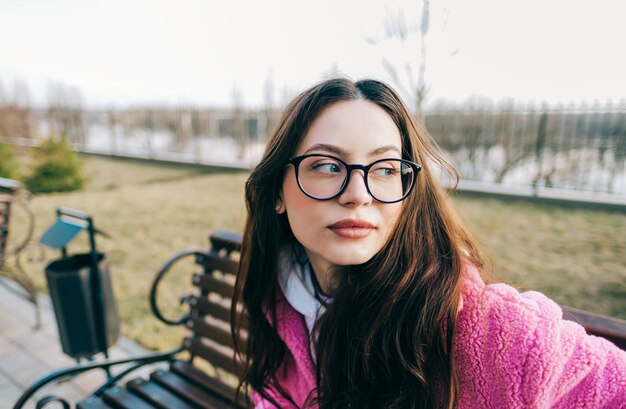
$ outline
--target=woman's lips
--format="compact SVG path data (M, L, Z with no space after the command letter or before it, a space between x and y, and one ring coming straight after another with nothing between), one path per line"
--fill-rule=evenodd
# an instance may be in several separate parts
M349 219L343 219L327 227L332 231L332 232L339 236L343 238L362 238L367 236L375 229L374 225L368 222L363 220Z

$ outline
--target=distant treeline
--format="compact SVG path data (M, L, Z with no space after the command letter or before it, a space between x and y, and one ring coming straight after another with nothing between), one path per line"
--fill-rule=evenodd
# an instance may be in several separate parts
M447 154L459 170L462 179L514 185L550 187L608 193L626 197L626 101L618 104L572 104L565 106L554 106L510 103L497 106L475 103L453 106L439 105L426 112L425 125L432 137ZM227 162L232 165L250 166L260 159L263 146L279 115L277 110L203 109L192 107L173 107L114 110L85 110L78 107L57 106L42 110L6 105L0 107L0 137L36 140L41 135L64 136L80 150L98 150L120 154L130 151L134 155L153 157L181 155L181 159L199 162Z

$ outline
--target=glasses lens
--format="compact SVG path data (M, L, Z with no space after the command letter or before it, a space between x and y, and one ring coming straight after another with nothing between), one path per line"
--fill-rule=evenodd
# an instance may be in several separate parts
M299 165L298 176L301 188L308 194L319 199L327 199L335 196L342 188L346 178L347 170L345 166L340 162L334 159L322 156L311 156L302 160Z
M412 186L415 175L413 169L409 163L403 160L397 159L388 159L377 162L369 169L368 176L368 185L372 196L377 200L385 202L393 202L402 199L408 192Z

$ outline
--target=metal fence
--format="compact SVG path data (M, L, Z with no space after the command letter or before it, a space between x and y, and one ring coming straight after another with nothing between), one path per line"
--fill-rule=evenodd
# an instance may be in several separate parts
M435 111L426 117L426 126L435 139L453 160L463 179L500 184L507 186L529 186L535 188L554 188L595 193L602 193L626 197L626 102L618 105L575 105L546 107L522 106L509 106L497 110L466 107L463 111Z
M590 193L601 193L626 200L626 100L616 104L584 104L561 106L508 105L489 107L472 104L453 109L449 108L432 109L426 116L426 128L459 171L462 180L497 184L504 187L529 187L535 189L551 188ZM274 111L218 110L217 109L180 108L165 108L87 111L76 109L51 109L44 111L31 111L19 117L28 124L17 126L19 120L13 119L12 125L35 140L38 135L64 135L80 151L214 165L250 168L260 160L267 137L276 121L278 113ZM9 132L0 107L0 136Z

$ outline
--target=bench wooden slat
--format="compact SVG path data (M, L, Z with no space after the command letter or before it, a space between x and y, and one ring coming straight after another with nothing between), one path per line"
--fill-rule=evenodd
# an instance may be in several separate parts
M210 239L213 249L226 249L229 251L240 251L242 244L242 235L237 233L221 230L214 230L210 235Z
M210 343L206 342L199 338L193 338L187 337L183 344L184 348L192 354L201 357L215 366L220 368L234 375L235 371L232 352L231 353L227 353L210 345Z
M186 320L186 327L188 328L197 334L210 339L220 344L233 348L234 347L232 337L230 330L220 327L201 317L194 317Z
M209 300L205 297L191 296L190 301L191 307L196 309L205 315L209 315L227 323L230 324L230 306L226 306ZM244 329L247 329L249 324L246 316L244 316L242 325Z
M146 380L141 378L137 378L127 383L128 389L137 395L149 402L156 407L162 409L196 409L195 407L187 403L164 388L155 382Z
M106 404L102 398L94 396L92 396L82 401L78 402L76 408L79 409L112 409L112 407Z
M231 299L233 294L234 286L230 283L222 279L215 276L204 274L195 273L193 276L193 284L200 287L203 291L214 292L218 294L227 299Z
M623 350L626 350L626 322L622 320L593 313L579 310L567 307L562 307L563 313L563 318L569 320L576 322L583 326L589 334L606 338Z
M227 274L235 274L237 270L239 262L229 257L222 256L215 253L210 253L201 259L200 265L209 271L217 270Z
M220 409L226 407L228 402L215 396L191 382L173 372L158 370L150 374L150 379L167 389L174 394L180 397L193 405L203 409Z
M234 388L208 375L199 369L186 362L180 361L174 361L170 367L171 371L176 373L185 378L207 389L218 392L221 396L225 396L231 401L235 402L235 396L236 392ZM243 408L247 408L247 396L240 396L238 404L238 407Z
M118 386L116 386L106 390L103 394L103 399L107 404L116 409L155 409L155 407L139 397L135 395L125 388Z
M209 300L205 297L192 296L190 299L190 304L193 308L197 308L201 313L215 317L215 318L225 322L230 322L230 308L215 302Z

